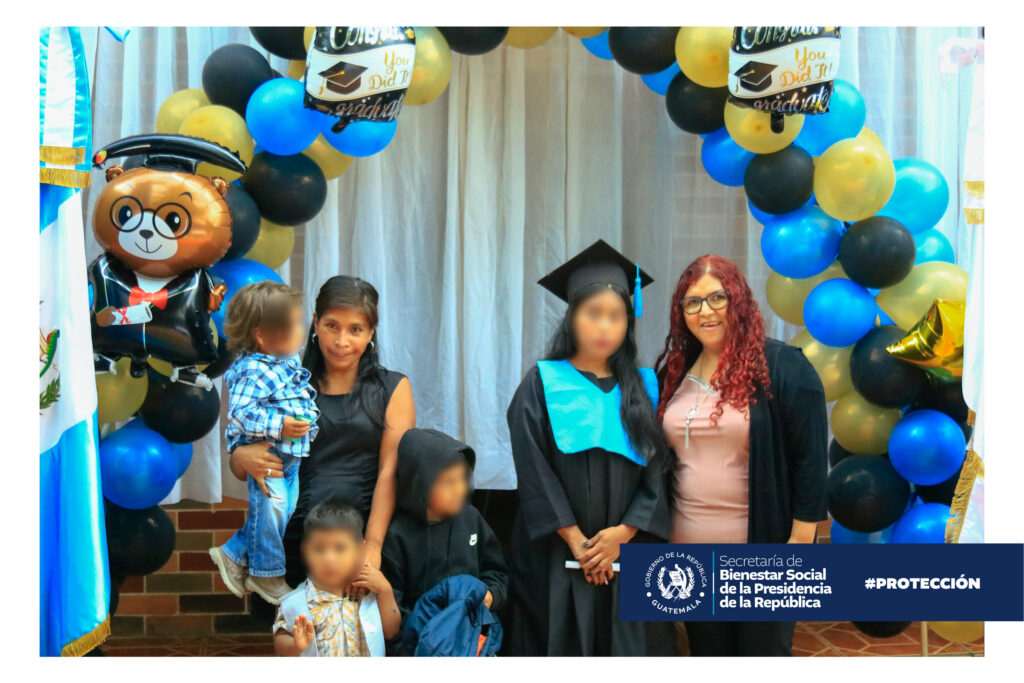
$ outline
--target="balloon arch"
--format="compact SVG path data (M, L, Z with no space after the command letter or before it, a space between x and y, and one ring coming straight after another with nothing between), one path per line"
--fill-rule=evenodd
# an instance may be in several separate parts
M702 136L701 159L709 175L721 184L744 187L752 215L763 224L761 251L772 271L765 291L771 308L783 321L806 328L793 338L820 375L832 409L828 502L835 543L942 542L971 427L960 387L967 272L956 266L953 248L936 226L946 211L950 189L938 169L921 159L891 159L877 135L865 126L866 106L856 86L835 78L839 27L562 27L596 57L617 62L664 98L668 115L679 129ZM225 197L232 216L232 245L209 272L229 286L227 297L249 282L279 278L273 270L290 258L295 226L314 218L325 204L328 180L341 176L357 158L380 153L394 137L401 105L424 106L445 91L452 72L452 52L479 56L504 44L527 50L553 37L556 27L361 27L351 40L336 42L336 27L253 27L253 36L269 53L292 60L286 76L274 71L263 54L245 44L224 45L209 55L202 72L202 87L177 91L164 101L156 117L156 131L211 140L236 153L247 166L245 173L203 162L196 173L233 181ZM149 375L97 374L100 422L111 424L139 415L100 443L112 573L116 576L155 571L173 550L173 528L158 505L189 465L192 442L211 430L219 412L217 393L170 382L171 366L151 357ZM216 378L232 361L223 343L223 313L212 314L220 360L199 369ZM360 88L381 83L387 96L370 107ZM360 49L370 56L359 67L339 59ZM864 624L865 633L889 636L904 630ZM391 47L390 58L371 54L382 45Z

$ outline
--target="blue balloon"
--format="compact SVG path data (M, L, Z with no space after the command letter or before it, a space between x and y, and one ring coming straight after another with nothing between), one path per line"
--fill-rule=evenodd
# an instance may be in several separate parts
M742 186L744 182L744 174L748 165L755 155L736 144L730 136L727 130L723 127L704 138L701 147L701 160L706 171L715 181L728 186Z
M642 75L641 79L653 92L664 96L672 79L681 71L678 62L673 62L671 66L664 70L654 74Z
M220 279L228 287L225 297L219 310L210 316L214 322L220 336L224 336L223 326L226 307L232 295L246 285L267 280L271 280L279 283L283 282L279 275L267 265L243 258L227 261L221 261L213 265L209 270L212 275Z
M194 447L192 443L179 443L169 442L176 459L177 467L177 477L180 478L187 470L191 463L193 455Z
M895 323L890 316L883 311L880 306L878 307L877 314L881 325L895 325Z
M606 60L613 60L609 45L609 30L606 29L604 32L590 38L581 39L582 45L593 55Z
M290 78L275 78L261 84L250 96L245 113L246 124L252 137L259 147L274 154L285 156L300 153L312 144L320 132L320 113L304 106L305 89L301 82Z
M896 471L905 479L917 485L932 485L946 481L958 471L964 461L966 445L964 434L958 423L946 414L936 410L922 409L905 414L890 433L888 448L890 461Z
M813 156L819 156L831 145L841 140L857 136L863 127L866 119L866 106L863 97L854 85L844 80L836 79L832 96L829 102L829 110L826 114L809 115L805 116L801 130L794 142Z
M865 288L847 279L836 278L824 281L811 290L805 302L803 312L806 328L813 338L828 346L845 347L854 344L873 327L878 305Z
M915 265L922 263L938 261L956 264L955 251L949 241L942 232L937 229L933 228L913 235L917 249L915 261Z
M99 453L102 493L107 500L123 508L136 510L150 507L157 504L171 492L177 479L178 463L170 443L160 434L143 426L114 431L99 442Z
M945 543L945 529L950 513L950 506L937 503L924 503L908 509L893 526L889 543Z
M351 122L339 133L332 132L331 127L335 121L331 119L323 128L322 132L328 143L345 154L355 157L367 157L378 153L388 146L392 140L397 129L397 120L391 122L357 121Z
M832 519L830 531L830 542L834 544L844 544L887 543L891 535L893 526L891 526L876 532L866 533L853 531L844 527Z
M916 234L933 228L942 218L946 211L949 200L949 189L945 179L937 168L927 162L917 159L907 158L894 161L895 173L895 185L892 195L886 205L877 214L899 220L911 233Z
M761 249L766 262L776 272L789 278L807 278L819 274L835 261L838 255L839 243L842 236L842 224L815 206L805 206L790 213L776 216L765 224L761 237Z

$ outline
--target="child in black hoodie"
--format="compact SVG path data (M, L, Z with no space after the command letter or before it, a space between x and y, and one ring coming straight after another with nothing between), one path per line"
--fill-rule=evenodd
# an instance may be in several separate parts
M396 491L397 510L388 528L382 551L382 571L390 582L404 622L420 597L440 581L452 576L467 574L480 579L488 588L485 605L496 612L506 600L508 580L504 558L497 538L478 510L468 502L475 453L470 447L436 430L415 428L405 432L399 444Z

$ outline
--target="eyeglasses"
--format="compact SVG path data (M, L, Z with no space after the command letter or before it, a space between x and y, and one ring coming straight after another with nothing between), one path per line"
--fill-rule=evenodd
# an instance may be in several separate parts
M695 315L700 313L703 307L703 303L706 301L711 310L721 310L727 306L729 299L728 291L723 290L719 290L704 297L694 296L685 297L679 302L684 312L689 315Z

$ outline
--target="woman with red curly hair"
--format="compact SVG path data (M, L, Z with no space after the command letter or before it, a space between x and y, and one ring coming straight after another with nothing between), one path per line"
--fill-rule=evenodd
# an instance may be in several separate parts
M675 454L671 473L672 543L812 543L818 521L826 519L827 421L824 391L819 377L800 349L765 337L764 322L747 281L732 262L718 255L703 255L688 266L679 279L672 301L670 330L656 367L660 390L658 413L667 439ZM690 622L685 625L693 656L790 655L794 622Z

